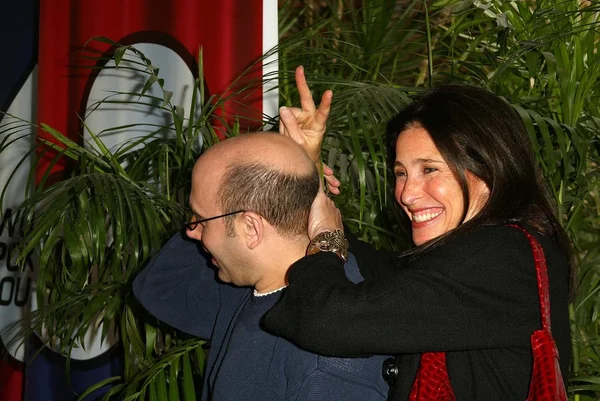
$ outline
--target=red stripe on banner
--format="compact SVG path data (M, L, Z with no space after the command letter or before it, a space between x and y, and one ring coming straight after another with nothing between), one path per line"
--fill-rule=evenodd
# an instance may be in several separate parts
M262 37L263 25L262 0L243 1L237 0L223 0L219 1L207 1L207 12L201 13L200 24L209 28L203 30L201 39L206 57L205 70L206 76L210 77L209 90L213 93L222 93L232 81L262 55ZM260 111L253 116L260 120L262 116L262 90L260 86L250 97L235 97L233 101L228 103L223 111L225 116L232 116L239 114L249 116L249 108ZM257 63L248 75L248 79L260 80L262 76L262 63Z
M0 364L0 393L2 401L22 401L23 397L23 367L13 367L11 361L3 361Z
M96 2L73 0L40 0L39 78L38 111L38 121L45 123L74 139L78 139L81 131L77 113L83 114L84 96L92 71L80 68L93 62L81 59L83 46L94 36L105 36L117 42L137 32L154 31L170 35L183 45L191 57L197 59L199 47L203 47L205 80L210 94L221 93L262 54L262 0L180 0L172 2L161 0L105 0ZM260 86L250 97L232 99L224 108L224 112L230 121L236 114L260 119L262 111L262 90ZM38 168L37 176L38 182L49 166L52 156L47 155ZM109 50L110 46L95 42L87 45L86 51L96 50L102 52ZM247 78L259 80L263 74L260 62ZM66 167L62 162L52 170L58 174ZM39 138L49 139L48 134L39 131Z

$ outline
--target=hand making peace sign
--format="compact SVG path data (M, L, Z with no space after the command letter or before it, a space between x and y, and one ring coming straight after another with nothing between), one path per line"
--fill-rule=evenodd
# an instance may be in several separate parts
M315 104L304 74L304 67L298 66L295 72L296 85L300 96L301 108L293 107L280 107L280 118L279 133L291 138L303 147L313 162L318 166L320 165L320 152L326 129L326 123L329 115L333 94L331 90L325 91L322 97L318 109ZM330 192L334 194L340 194L339 188L340 183L333 175L333 171L323 163L323 172L327 181Z

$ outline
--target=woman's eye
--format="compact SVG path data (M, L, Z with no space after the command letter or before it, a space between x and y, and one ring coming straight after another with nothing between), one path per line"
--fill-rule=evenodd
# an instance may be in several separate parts
M437 171L437 169L432 167L425 167L423 170L424 174L427 174Z
M395 171L394 174L397 177L403 177L407 174L403 171Z

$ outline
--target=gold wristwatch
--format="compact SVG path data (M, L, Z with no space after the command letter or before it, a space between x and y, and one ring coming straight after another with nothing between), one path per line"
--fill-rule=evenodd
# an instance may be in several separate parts
M345 262L348 260L348 251L349 243L345 238L344 233L341 229L337 229L334 231L325 231L315 236L309 243L306 254L311 255L320 252L333 252Z

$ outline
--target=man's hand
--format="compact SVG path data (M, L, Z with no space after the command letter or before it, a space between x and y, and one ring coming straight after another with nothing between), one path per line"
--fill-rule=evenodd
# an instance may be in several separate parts
M320 154L321 146L325 133L327 119L329 115L333 94L331 90L326 91L323 95L318 110L316 107L304 74L304 70L302 66L297 66L295 73L296 84L300 96L301 108L293 107L290 108L286 107L280 107L280 118L279 133L289 137L302 146L316 166L320 163Z
M340 228L343 232L343 225L340 211L337 208L332 200L326 196L324 192L320 190L312 204L309 216L308 229L308 235L311 240L317 235L326 231L334 231Z

